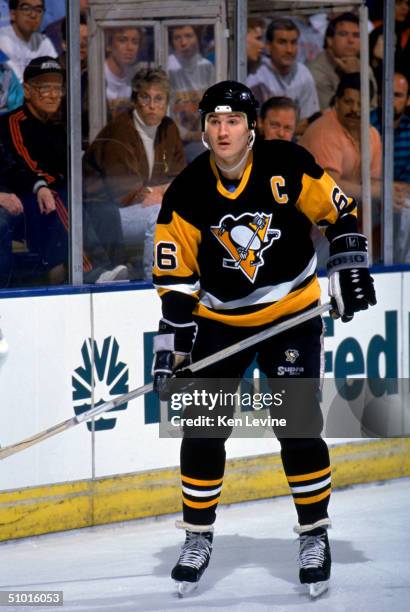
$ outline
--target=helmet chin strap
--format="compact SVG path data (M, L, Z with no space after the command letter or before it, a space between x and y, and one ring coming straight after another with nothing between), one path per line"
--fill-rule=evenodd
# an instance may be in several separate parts
M244 163L247 158L249 152L253 147L255 140L256 135L254 129L251 129L250 132L247 145L247 149L242 157L237 164L228 168L223 166L217 162L218 168L223 172L229 175L229 174L233 173L241 167ZM207 143L205 132L202 132L202 142L208 150L212 151L212 150L208 142Z
M202 137L202 142L205 148L211 151L211 148L208 143L206 139L205 132L202 132L201 139Z

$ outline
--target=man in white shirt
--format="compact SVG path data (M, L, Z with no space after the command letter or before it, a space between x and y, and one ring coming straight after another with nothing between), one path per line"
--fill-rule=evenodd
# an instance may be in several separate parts
M191 25L181 25L170 28L170 41L173 52L168 57L167 69L171 85L171 98L170 102L171 116L178 126L188 161L192 160L200 153L204 151L201 138L200 117L197 111L199 102L204 92L215 80L215 68L212 62L203 56L200 52L200 37L201 31L200 27Z
M132 79L138 69L137 58L141 47L142 39L142 29L135 27L124 27L122 28L115 28L108 32L107 50L108 54L104 67L104 71L106 86L106 94L108 109L108 118L113 119L120 113L128 109L132 108L131 96L132 92L131 83Z
M13 70L20 82L23 82L23 73L25 68L32 59L43 56L57 57L57 53L51 41L43 34L39 31L45 10L45 4L43 0L9 0L10 24L0 29L0 48L9 58L8 65Z
M293 21L287 18L277 18L272 21L267 30L266 36L268 49L271 57L262 59L261 66L253 73L248 75L246 82L247 86L251 88L260 105L273 96L286 96L297 102L300 112L300 121L296 133L301 134L307 126L308 119L319 111L319 103L315 85L312 75L304 65L296 60L298 49L299 30Z

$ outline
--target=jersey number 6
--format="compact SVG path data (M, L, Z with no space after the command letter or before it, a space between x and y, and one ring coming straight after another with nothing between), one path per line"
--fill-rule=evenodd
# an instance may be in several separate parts
M159 242L156 246L156 265L159 270L172 270L176 269L178 264L176 255L177 249L176 245L171 242Z

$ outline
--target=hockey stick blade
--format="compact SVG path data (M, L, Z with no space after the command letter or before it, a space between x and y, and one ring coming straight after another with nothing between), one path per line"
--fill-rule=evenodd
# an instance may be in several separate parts
M125 403L144 395L153 390L153 383L148 383L128 393L94 407L76 416L72 417L19 442L0 449L0 460L22 451L55 435L102 414ZM192 372L198 371L260 342L307 321L330 310L331 304L327 303L308 310L279 324L275 325L200 360L192 364L186 369Z

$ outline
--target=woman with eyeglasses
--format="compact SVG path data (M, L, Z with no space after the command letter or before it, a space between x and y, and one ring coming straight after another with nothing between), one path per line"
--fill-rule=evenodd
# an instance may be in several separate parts
M9 57L8 64L22 84L24 70L31 60L39 57L46 56L57 57L57 52L50 39L40 32L41 24L45 10L45 4L43 0L9 0L10 25L0 28L0 49Z
M171 181L186 165L183 147L177 127L173 120L166 116L170 92L169 78L161 68L140 70L132 81L132 109L124 112L106 125L85 153L84 160L85 197L88 212L96 219L94 225L98 224L98 218L106 208L114 205L119 209L124 244L131 261L134 265L130 278L151 279L153 244L155 225L164 194Z

